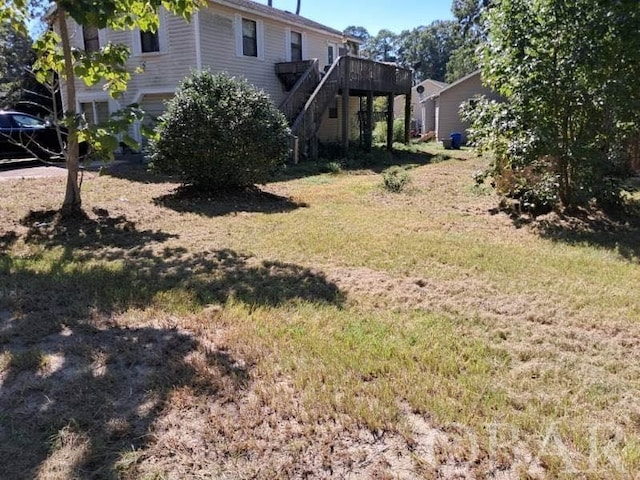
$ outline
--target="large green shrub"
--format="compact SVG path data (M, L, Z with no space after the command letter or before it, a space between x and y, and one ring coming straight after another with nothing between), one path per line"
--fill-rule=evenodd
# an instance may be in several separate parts
M272 171L284 163L288 149L288 139L289 129L285 118L264 92L258 90L244 80L206 71L194 73L183 81L173 99L168 102L167 109L156 129L156 135L150 145L152 168L157 171L179 176L185 184L190 184L205 189L212 189L241 187L265 182Z

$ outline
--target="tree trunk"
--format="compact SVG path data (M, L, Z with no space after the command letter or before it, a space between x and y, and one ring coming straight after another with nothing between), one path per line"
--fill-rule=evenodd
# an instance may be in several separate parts
M65 215L73 215L81 212L81 204L80 187L78 179L79 169L79 151L77 126L75 121L76 111L76 100L75 79L73 69L73 59L71 50L69 34L66 21L66 12L62 7L58 6L57 17L64 59L64 71L66 94L65 102L63 106L65 117L70 120L68 123L67 147L65 152L67 171L67 179L65 196L61 211Z

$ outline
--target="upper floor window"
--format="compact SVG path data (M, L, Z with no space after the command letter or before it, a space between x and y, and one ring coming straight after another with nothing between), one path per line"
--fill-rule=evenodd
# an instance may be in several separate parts
M140 49L141 53L160 52L160 43L159 36L158 32L144 31L140 31Z
M100 50L99 31L97 27L93 26L83 26L82 29L84 48L85 51L90 52L96 52Z
M291 31L291 40L290 44L291 54L291 61L301 61L303 56L302 53L302 34L298 32Z
M329 45L327 51L327 53L328 65L332 65L334 63L335 57L335 46L333 45Z
M158 24L155 31L135 29L131 31L132 37L132 51L133 55L140 55L165 53L169 52L167 22L163 9L160 9L158 17Z
M242 52L244 56L258 57L258 43L257 26L257 22L252 20L242 18Z
M264 61L264 23L260 20L242 17L240 14L236 14L234 21L234 29L236 52L236 56L241 57L253 57Z

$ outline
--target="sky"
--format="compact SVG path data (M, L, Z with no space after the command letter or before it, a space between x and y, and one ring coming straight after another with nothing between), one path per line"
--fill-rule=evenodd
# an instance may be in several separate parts
M352 25L365 27L371 35L376 35L380 29L385 28L399 34L402 30L410 30L421 25L427 25L435 20L449 20L453 18L451 11L451 0L301 0L301 6L300 15L341 31L348 26ZM273 0L273 6L279 9L295 12L298 0ZM266 5L268 0L255 0Z

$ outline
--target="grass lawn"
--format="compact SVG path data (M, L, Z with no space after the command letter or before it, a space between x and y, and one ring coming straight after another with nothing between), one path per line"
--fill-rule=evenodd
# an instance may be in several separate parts
M177 183L130 168L104 175L85 173L82 193L87 218L61 223L52 214L63 198L64 178L17 180L0 183L0 477L4 479L138 478L143 479L228 478L607 478L636 478L640 466L640 222L637 217L610 218L591 212L570 219L553 213L536 219L512 218L496 210L497 200L489 188L474 185L473 174L487 165L469 151L445 152L433 147L415 147L385 158L386 164L402 163L412 180L403 193L387 193L381 186L383 165L323 173L313 163L294 167L260 191L198 199L180 193Z

